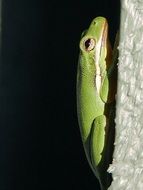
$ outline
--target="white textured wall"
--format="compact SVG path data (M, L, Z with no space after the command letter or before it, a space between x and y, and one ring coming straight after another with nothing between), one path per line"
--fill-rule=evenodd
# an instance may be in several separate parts
M119 59L119 63L118 70L119 68L118 83L117 105L116 118L116 131L115 146L114 157L113 162L109 169L113 176L113 181L111 185L107 190L143 190L143 0L121 0L121 19L120 32Z

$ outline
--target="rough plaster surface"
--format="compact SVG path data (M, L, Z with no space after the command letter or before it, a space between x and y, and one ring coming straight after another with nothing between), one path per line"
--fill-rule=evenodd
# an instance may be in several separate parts
M121 0L121 15L120 36L119 53L118 76L118 88L117 99L116 122L116 131L115 146L114 157L112 165L109 167L108 171L112 173L113 181L111 185L107 190L143 190L143 0Z

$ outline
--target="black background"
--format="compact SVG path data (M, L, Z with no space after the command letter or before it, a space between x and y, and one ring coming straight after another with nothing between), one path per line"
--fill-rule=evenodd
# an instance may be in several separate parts
M76 70L79 50L78 45L81 33L89 24L93 18L100 15L106 17L109 21L109 33L112 43L116 32L119 26L120 0L91 0L85 1L81 0L71 1L62 0L58 1L31 0L14 0L12 1L4 0L2 12L2 60L0 64L0 190L4 190L63 189L69 190L72 189L99 189L98 182L90 169L86 159L81 142L76 112L76 95L75 91L76 79Z

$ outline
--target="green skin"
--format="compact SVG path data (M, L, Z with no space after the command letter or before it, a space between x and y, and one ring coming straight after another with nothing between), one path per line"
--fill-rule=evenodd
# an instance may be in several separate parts
M107 172L108 167L112 160L114 136L115 99L116 89L117 74L116 70L116 60L115 56L113 57L111 46L108 39L108 24L106 19L102 17L96 17L92 22L88 30L82 34L82 37L80 43L80 51L78 67L77 72L77 110L80 129L83 143L87 158L92 169L94 173L99 180L101 188L103 190L107 189L111 182L111 176Z

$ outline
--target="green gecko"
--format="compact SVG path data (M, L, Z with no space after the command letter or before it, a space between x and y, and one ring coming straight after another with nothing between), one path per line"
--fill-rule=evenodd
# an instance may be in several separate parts
M109 186L112 180L111 175L107 173L107 169L112 161L112 157L114 145L115 123L114 124L115 112L115 96L117 87L117 40L116 40L113 52L108 38L108 25L107 20L103 17L96 17L91 23L89 27L86 31L82 33L80 44L80 52L78 65L77 72L77 109L79 125L83 143L86 155L89 163L94 173L98 179L102 190L106 190Z

